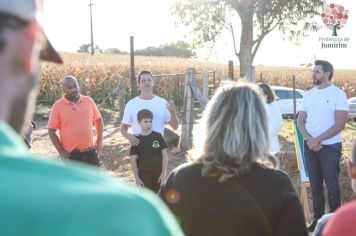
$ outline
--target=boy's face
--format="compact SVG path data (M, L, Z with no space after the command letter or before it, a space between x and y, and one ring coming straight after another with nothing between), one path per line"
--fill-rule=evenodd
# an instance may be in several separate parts
M141 129L144 130L150 130L152 126L152 119L150 118L143 118L140 122Z

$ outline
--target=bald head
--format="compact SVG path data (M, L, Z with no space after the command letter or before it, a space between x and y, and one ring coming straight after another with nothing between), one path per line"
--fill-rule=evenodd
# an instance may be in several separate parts
M79 87L76 78L72 76L68 76L63 79L61 84L62 84L63 91L65 95L66 98L71 101L74 102L78 101L78 100L80 96L79 91Z
M76 83L77 83L77 79L73 76L68 76L64 78L61 83L63 88L64 84L65 85Z

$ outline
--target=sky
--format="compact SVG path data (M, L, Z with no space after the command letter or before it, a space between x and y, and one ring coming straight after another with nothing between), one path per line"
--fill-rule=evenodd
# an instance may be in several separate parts
M94 41L101 48L116 48L129 52L130 44L130 35L135 37L135 49L142 49L149 46L157 46L174 42L181 40L188 41L192 39L191 33L183 27L177 27L175 23L177 19L172 13L172 0L92 0L93 25ZM314 58L325 59L331 61L336 69L356 69L356 60L352 52L356 52L356 1L350 0L335 0L326 2L342 5L349 10L349 20L342 29L338 31L338 37L343 38L348 37L347 48L321 48L320 38L331 38L331 30L324 27L316 33L311 33L309 37L303 38L299 46L292 42L283 40L283 34L277 30L273 31L264 38L255 58L254 65L297 67L304 63L312 62ZM64 0L58 1L44 0L44 6L42 20L45 31L55 48L60 51L75 52L83 44L90 43L90 21L89 0ZM226 63L232 59L237 66L239 62L233 51L233 46L230 34L224 33L210 54L204 49L198 50L198 60Z

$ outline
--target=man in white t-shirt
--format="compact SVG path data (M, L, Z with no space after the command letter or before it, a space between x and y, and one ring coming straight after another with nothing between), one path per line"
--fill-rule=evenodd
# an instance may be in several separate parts
M138 75L138 85L142 94L129 101L126 105L122 122L121 123L121 132L124 137L128 139L131 145L135 146L139 143L139 139L135 135L141 133L141 127L138 122L137 117L138 112L143 109L148 109L153 113L152 130L160 133L164 136L164 127L165 123L169 123L173 129L178 129L178 120L174 103L172 101L168 101L158 96L153 93L153 89L154 83L152 75L150 71L141 71ZM131 126L133 134L129 133L127 129Z
M317 60L313 71L313 82L316 86L306 93L303 100L303 105L298 117L298 126L304 138L304 152L312 193L314 215L314 219L309 226L309 231L313 232L317 221L324 213L325 209L325 201L323 187L323 180L327 188L328 196L328 201L330 212L334 212L341 204L340 190L338 179L340 168L339 164L341 156L342 144L342 139L341 132L344 128L347 121L349 108L346 95L343 91L331 83L333 72L333 67L329 61Z

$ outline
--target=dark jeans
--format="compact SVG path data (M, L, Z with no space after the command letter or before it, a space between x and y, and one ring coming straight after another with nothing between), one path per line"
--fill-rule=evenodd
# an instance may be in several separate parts
M314 216L317 220L324 214L325 210L325 200L323 188L323 181L324 179L327 190L328 197L328 201L330 212L334 212L341 204L341 200L339 183L338 179L340 171L340 162L342 145L341 143L337 143L329 145L323 145L322 149L316 152L309 149L308 145L304 141L304 153L306 162L306 166L309 176L310 184L312 193L313 203Z
M72 151L70 154L69 159L73 161L77 161L88 164L100 167L100 164L99 159L97 154L96 149L92 149L94 150L86 151L87 152Z
M160 183L158 183L158 180L161 174L161 170L156 171L152 171L140 170L138 172L139 177L142 181L143 182L145 187L157 193L160 187Z

